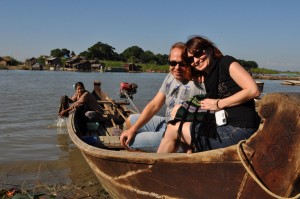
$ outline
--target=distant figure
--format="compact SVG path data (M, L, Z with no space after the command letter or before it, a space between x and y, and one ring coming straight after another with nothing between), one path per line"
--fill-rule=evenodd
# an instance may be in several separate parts
M95 80L94 83L94 89L91 94L98 100L106 100L107 96L107 94L106 93L102 91L101 86L101 81L99 81Z
M59 112L59 116L63 117L68 115L69 111L76 109L80 109L80 113L81 111L89 120L96 121L100 118L101 118L103 112L101 108L98 104L96 99L89 91L85 90L84 84L81 82L77 82L75 85L75 89L76 91L72 98L66 97L68 98L68 102L73 103L71 106L66 109L62 110Z
M106 93L102 91L101 86L102 83L100 82L102 81L96 80L94 82L94 89L91 94L97 99L95 100L106 101L107 101L107 97L108 97ZM108 105L104 103L103 105L101 102L100 106L103 108L108 109L109 107Z

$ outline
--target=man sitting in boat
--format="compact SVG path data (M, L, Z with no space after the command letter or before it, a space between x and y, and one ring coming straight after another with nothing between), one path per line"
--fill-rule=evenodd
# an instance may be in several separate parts
M127 130L122 133L120 139L121 144L130 148L128 149L149 152L156 152L166 128L166 125L170 118L170 114L175 104L179 104L189 99L193 96L199 94L205 94L205 89L203 83L195 82L191 80L191 69L187 63L187 58L184 53L186 48L184 43L179 42L174 44L171 48L169 56L170 73L166 77L161 87L156 95L145 107L141 114L132 114L126 121ZM155 115L162 108L165 103L166 107L165 117Z
M108 96L107 95L106 93L102 91L101 86L102 83L100 82L102 81L96 80L94 82L94 89L91 94L96 98L96 100L102 101L106 101ZM104 108L108 109L109 107L108 105L104 104L100 104L101 107Z
M70 98L68 98L69 102L74 104L69 107L66 109L59 112L59 116L63 117L67 115L69 111L80 108L84 113L84 114L88 119L92 121L96 121L100 118L101 118L103 112L98 104L96 99L89 91L85 90L84 84L81 82L77 82L75 85L75 89L76 91L74 95Z
M94 89L91 94L97 99L95 100L106 100L107 96L107 94L106 93L102 91L101 86L102 83L100 82L102 81L96 80L94 82Z

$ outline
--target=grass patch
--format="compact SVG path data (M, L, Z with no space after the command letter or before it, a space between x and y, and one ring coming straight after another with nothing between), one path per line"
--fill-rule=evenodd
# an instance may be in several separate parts
M4 66L0 65L0 70L7 70L8 68Z

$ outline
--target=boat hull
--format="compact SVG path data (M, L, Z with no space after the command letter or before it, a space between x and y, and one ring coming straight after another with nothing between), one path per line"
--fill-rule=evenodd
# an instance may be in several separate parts
M82 141L76 132L75 114L71 114L68 125L69 134L72 140L82 152L86 160L103 186L113 198L215 198L274 198L264 190L246 170L242 163L241 159L249 163L257 177L269 190L275 194L286 197L294 195L300 191L300 126L299 122L300 102L300 93L294 94L267 94L262 100L259 110L260 114L265 121L263 127L259 130L248 140L244 144L234 145L226 148L191 154L176 153L170 154L161 154L137 152L131 152L124 150L110 150L92 146ZM238 152L242 152L242 158Z

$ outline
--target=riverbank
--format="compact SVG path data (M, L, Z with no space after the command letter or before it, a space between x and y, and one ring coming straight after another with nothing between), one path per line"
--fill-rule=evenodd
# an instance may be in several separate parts
M255 79L259 79L274 80L295 80L300 81L300 76L283 75L264 75L258 74L260 75L253 75L254 80Z
M0 164L0 197L5 198L10 193L14 196L18 194L23 197L35 195L35 198L50 198L52 199L57 198L72 199L76 198L99 199L108 199L110 198L108 194L103 188L90 168L87 164L79 150L75 149L70 155L72 155L71 161L68 160L64 161L60 160L46 161L19 161Z
M278 80L300 80L300 73L298 72L294 72L294 73L282 75L270 74L260 74L262 73L253 74L253 78L256 79ZM29 70L31 69L27 66L23 65L18 65L20 66L8 66L4 68L1 68L0 66L0 69L5 70ZM153 69L149 69L141 71L143 73L168 73L168 69L163 70L160 68L159 68L155 70ZM78 72L76 70L65 68L60 68L62 69L58 71ZM115 71L105 71L109 73L112 72L117 72ZM50 68L44 68L44 70L50 70ZM97 71L90 71L93 72L99 72ZM120 71L123 72L125 71ZM103 72L102 70L101 72ZM283 71L282 73L284 73Z

